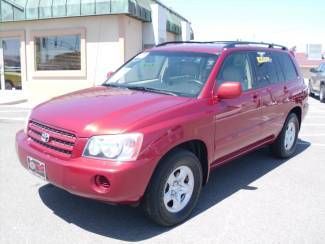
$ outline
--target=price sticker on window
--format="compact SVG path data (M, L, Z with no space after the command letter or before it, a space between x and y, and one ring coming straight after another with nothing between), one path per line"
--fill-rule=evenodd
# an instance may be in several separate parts
M259 55L256 57L258 63L261 64L266 63L270 63L272 62L272 58L267 56L266 57L264 52L260 52L256 53Z

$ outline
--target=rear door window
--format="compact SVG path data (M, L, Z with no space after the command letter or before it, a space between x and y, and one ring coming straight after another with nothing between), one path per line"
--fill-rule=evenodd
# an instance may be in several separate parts
M285 82L286 78L285 77L284 71L280 62L279 58L276 54L275 52L271 52L271 55L276 68L276 70L279 80L279 82Z
M275 61L270 53L271 52L260 51L256 51L258 52L250 52L249 54L251 62L254 68L255 74L255 79L253 84L253 88L259 88L267 86L271 84L274 84L279 82L279 78L277 73Z
M275 54L279 62L281 68L283 72L285 80L283 80L287 82L290 81L296 81L298 77L298 74L294 64L292 60L288 54L287 53L277 52Z

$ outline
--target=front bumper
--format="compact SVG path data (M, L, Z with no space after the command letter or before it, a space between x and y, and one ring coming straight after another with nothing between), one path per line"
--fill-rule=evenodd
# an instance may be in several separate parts
M113 203L129 204L139 202L145 191L156 164L154 160L145 159L132 162L119 162L94 159L81 157L64 160L60 159L39 151L31 147L27 136L23 131L19 131L16 136L16 149L21 163L27 170L27 157L30 156L44 163L46 169L47 181L73 194L102 201ZM110 181L110 186L106 191L102 191L95 183L95 175L101 175L106 177Z

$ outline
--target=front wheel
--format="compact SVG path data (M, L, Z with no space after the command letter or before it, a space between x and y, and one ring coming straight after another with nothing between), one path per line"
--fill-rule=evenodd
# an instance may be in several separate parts
M185 150L180 149L172 152L160 162L152 178L145 195L142 203L144 211L148 216L150 218L158 224L164 226L172 226L181 223L189 217L197 203L202 185L202 170L200 162L194 154Z
M271 146L272 153L277 157L284 158L288 158L292 156L295 153L297 142L299 130L299 122L296 114L295 113L291 113L287 118L285 123L278 137L274 143Z

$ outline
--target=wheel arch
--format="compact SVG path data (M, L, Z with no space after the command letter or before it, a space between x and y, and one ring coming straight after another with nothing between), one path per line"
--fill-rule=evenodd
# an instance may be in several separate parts
M299 122L299 129L300 129L302 121L302 108L299 106L294 107L293 110L292 108L288 114L288 116L292 113L296 114L297 117Z
M159 164L171 153L179 149L182 149L187 150L193 153L199 160L202 168L203 178L203 185L205 185L208 179L209 172L208 151L206 144L204 141L198 139L194 139L192 140L186 141L176 145L164 154L157 164L155 169L154 171L157 169Z

